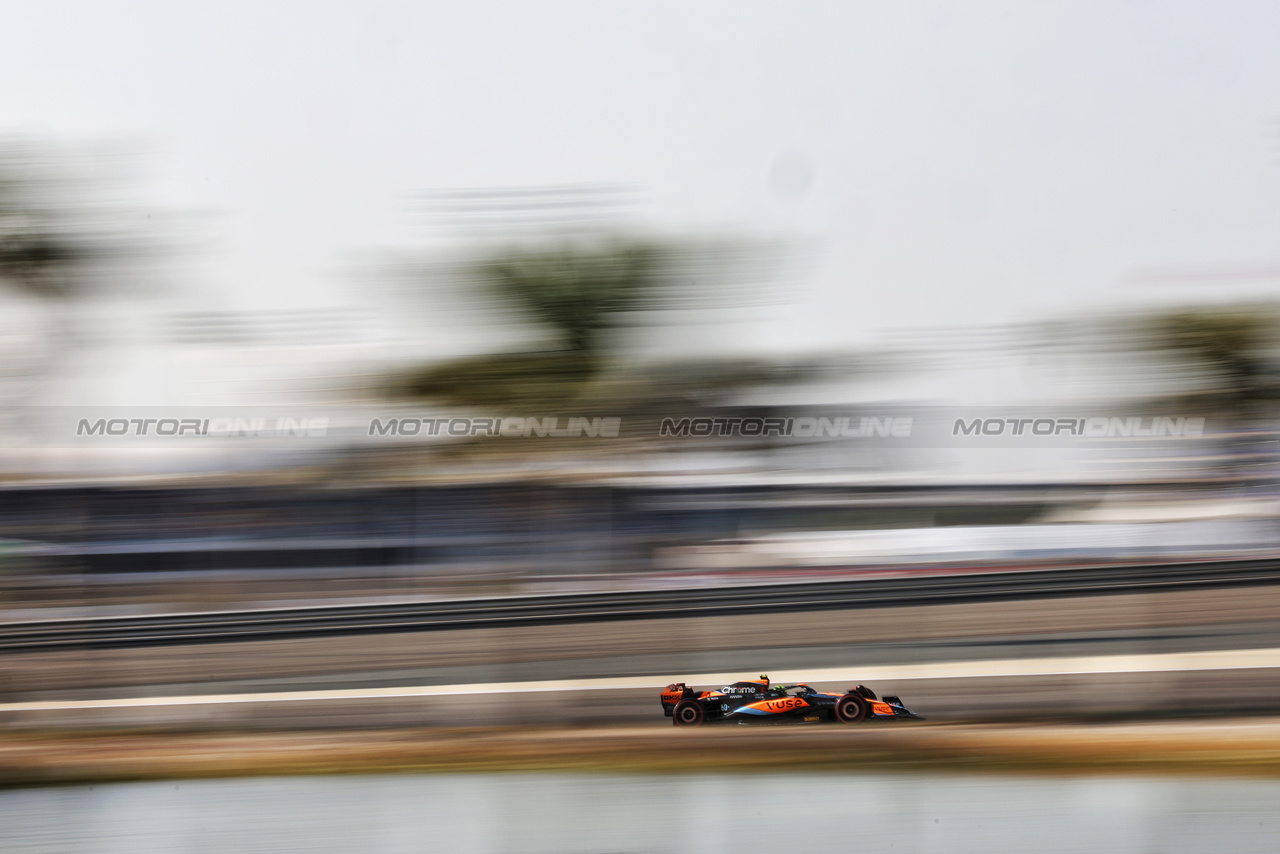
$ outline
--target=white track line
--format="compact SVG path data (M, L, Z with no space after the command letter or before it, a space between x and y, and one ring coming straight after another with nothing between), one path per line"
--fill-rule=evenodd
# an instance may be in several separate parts
M801 679L812 684L841 683L844 688L858 682L888 682L931 679L1053 676L1280 668L1280 648L1076 657L986 660L818 669L796 674L774 673L776 683ZM582 679L298 691L0 703L0 713L278 702L356 700L388 698L579 691L658 689L678 680L699 688L726 685L745 677L743 671L732 673L690 674L671 676L613 677Z

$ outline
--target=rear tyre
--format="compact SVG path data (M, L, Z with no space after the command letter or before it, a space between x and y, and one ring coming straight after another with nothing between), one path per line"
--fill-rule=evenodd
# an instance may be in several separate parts
M849 694L840 698L835 705L835 715L838 721L846 723L857 723L862 721L867 717L869 709L867 702L863 697L857 694Z
M689 700L682 700L675 707L673 711L673 724L678 727L693 727L702 724L705 716L702 708L697 702Z

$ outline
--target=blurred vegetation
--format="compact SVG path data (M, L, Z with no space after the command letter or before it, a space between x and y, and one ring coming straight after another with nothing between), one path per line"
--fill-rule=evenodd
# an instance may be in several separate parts
M652 296L658 285L664 261L669 261L670 250L653 243L630 241L594 248L561 247L547 250L506 253L483 264L479 274L499 292L555 331L562 349L591 360L599 351L601 334L615 322L619 313L628 311Z
M1239 305L1230 307L1172 311L1158 314L1143 321L1136 339L1140 345L1153 351L1166 353L1203 383L1205 389L1183 397L1183 402L1209 403L1234 420L1260 415L1280 397L1280 364L1277 360L1277 333L1280 329L1280 312L1275 305Z
M594 372L595 364L588 354L570 351L485 355L449 361L411 372L401 381L399 390L407 396L457 406L513 406L518 407L539 406L548 411L557 411L571 404L577 398Z
M39 297L66 297L75 293L81 277L75 276L75 267L93 256L95 247L90 246L71 228L66 211L58 206L54 183L57 177L49 173L47 162L28 144L8 142L0 144L0 282L24 293Z
M618 323L620 314L652 301L661 279L667 251L656 243L631 240L617 240L601 245L505 250L477 262L471 276L493 297L548 333L549 347L541 351L492 354L449 361L410 373L401 386L409 396L451 404L480 406L538 404L553 408L571 403L601 367L608 331Z
M154 222L135 209L120 170L132 159L128 153L93 145L64 146L49 140L23 137L0 139L0 298L8 298L8 306L23 306L25 342L20 366L10 368L8 385L0 391L26 404L59 399L64 388L49 380L74 375L83 348L91 342L104 340L113 332L103 321L99 301L140 294L158 282L149 263L160 259L159 243L152 238ZM12 418L32 417L14 410L7 414Z
M108 152L89 149L65 150L50 142L27 139L0 140L0 285L25 295L59 303L100 292L109 284L136 283L136 274L113 278L109 273L117 271L117 262L140 258L144 243L135 218L130 216L107 179L118 157Z
M393 389L402 396L453 406L535 408L547 415L585 406L608 406L619 412L648 408L668 400L701 400L774 377L782 366L749 359L639 364L630 357L619 333L635 312L657 312L755 299L762 268L777 254L777 247L727 241L669 241L616 237L588 243L563 242L553 245L499 250L474 262L467 281L476 281L486 297L512 310L520 319L544 331L545 348L526 352L504 352L451 360L417 369L395 379Z

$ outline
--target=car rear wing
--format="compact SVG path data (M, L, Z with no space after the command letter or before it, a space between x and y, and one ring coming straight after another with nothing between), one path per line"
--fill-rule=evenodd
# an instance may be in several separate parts
M665 688L661 694L661 698L664 714L668 717L672 716L675 705L684 699L692 699L696 698L696 693L684 683L673 683Z

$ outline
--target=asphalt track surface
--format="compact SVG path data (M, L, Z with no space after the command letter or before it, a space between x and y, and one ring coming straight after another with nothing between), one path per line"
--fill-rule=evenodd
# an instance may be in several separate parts
M0 713L66 710L149 708L168 706L211 706L232 704L423 698L490 696L508 694L563 694L568 692L629 691L645 692L647 700L671 682L687 680L690 685L715 686L734 682L742 673L718 673L455 684L242 693L125 697L98 699L63 699L0 703ZM873 667L812 669L804 675L809 682L850 685L863 680L908 683L923 679L973 679L1081 676L1107 674L1164 674L1226 670L1259 670L1280 668L1280 648L1155 654L968 661Z
M403 604L339 606L20 622L0 627L0 653L141 647L244 641L620 621L896 607L1270 585L1280 583L1280 559L1100 566L1010 571L851 578L833 581L451 600Z

